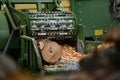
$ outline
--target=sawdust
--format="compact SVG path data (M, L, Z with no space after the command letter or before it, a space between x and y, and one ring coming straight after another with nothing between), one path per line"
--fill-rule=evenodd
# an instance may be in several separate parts
M62 52L61 61L76 61L74 62L81 60L83 58L84 58L85 55L81 53L76 52L75 48L72 47L68 45L62 45L61 48L62 48Z

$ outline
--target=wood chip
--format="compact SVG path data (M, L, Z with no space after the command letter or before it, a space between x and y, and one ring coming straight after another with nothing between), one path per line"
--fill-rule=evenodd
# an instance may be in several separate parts
M68 45L63 45L61 46L62 48L62 52L61 61L78 61L80 60L85 56L81 53L79 53L74 50L76 49Z

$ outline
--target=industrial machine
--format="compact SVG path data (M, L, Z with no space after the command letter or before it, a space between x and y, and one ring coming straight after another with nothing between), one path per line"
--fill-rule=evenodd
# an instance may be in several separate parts
M48 11L44 12L37 12L29 13L31 12L26 13L27 18L28 17L30 29L31 31L28 33L32 34L30 35L36 38L40 38L38 37L45 39L43 38L47 38L52 39L50 38L57 39L63 39L70 38L68 39L75 37L76 35L76 23L74 15L72 13L64 11Z
M120 0L71 0L71 6L72 10L75 14L77 17L77 23L82 26L83 26L84 30L83 28L84 38L83 37L85 46L84 50L85 48L85 53L92 53L92 52L95 48L98 45L102 43L104 37L108 30L112 29L116 23L116 21L111 18L111 14L112 14L112 18L113 16L114 18L118 16L119 16L119 3L118 5L119 1ZM81 32L79 32L78 35L79 38L81 36ZM111 4L111 8L109 9L110 4ZM110 13L111 11L112 13Z
M37 71L43 68L43 60L41 56L41 52L38 48L37 40L46 39L47 39L58 42L60 44L68 43L72 46L76 47L77 50L76 44L77 40L77 33L76 18L73 12L69 12L64 10L61 5L60 0L0 0L1 7L0 18L0 50L3 51L3 54L10 53L9 55L10 55L14 56L14 60L15 59L19 62L19 66L23 68L27 68L31 70ZM29 12L28 10L24 10L20 11L15 9L15 4L21 4L21 3L25 4L26 3L33 3L37 5L37 12ZM52 11L42 11L41 5L42 3L47 4L53 8ZM4 8L2 11L2 7ZM74 64L69 64L72 65ZM66 69L65 67L64 69Z
M110 1L116 1L117 4L120 1L118 0L71 0L72 2L71 1L72 11L76 14L77 18L77 23L80 25L84 26L84 37L85 41L94 41L94 42L96 41L99 42L97 41L101 42L104 35L107 31L108 30L109 30L114 23L114 22L111 17L109 10ZM82 34L78 34L79 36Z

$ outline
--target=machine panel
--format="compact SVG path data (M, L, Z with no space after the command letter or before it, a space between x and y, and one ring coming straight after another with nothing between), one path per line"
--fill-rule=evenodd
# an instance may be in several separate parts
M50 38L73 38L76 34L76 22L75 17L72 13L68 12L56 11L49 11L45 12L40 12L30 13L26 13L28 16L30 29L33 37L34 36L35 38L35 36Z

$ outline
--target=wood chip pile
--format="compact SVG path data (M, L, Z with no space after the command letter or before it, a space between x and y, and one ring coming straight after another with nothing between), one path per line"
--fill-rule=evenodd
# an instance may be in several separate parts
M62 50L62 55L60 61L61 62L73 62L71 63L77 62L83 58L87 56L84 56L86 55L76 52L75 48L72 47L68 45L63 45L61 46ZM55 68L56 66L56 68L60 67L64 67L66 66L62 63L59 63L58 61L58 63L46 65L44 65L44 67L49 68Z
M76 61L74 62L81 60L84 56L84 54L79 53L74 50L76 49L68 45L63 45L62 47L61 45L62 51L61 61Z

